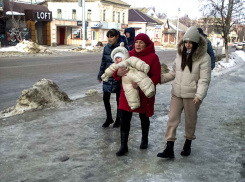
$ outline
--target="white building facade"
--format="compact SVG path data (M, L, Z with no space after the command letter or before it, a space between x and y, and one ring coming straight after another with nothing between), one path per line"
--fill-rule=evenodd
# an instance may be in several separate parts
M103 42L103 43L107 42L106 34L108 30L114 28L123 31L123 29L128 27L128 13L129 5L119 0L114 1L110 0L96 0L92 1L90 1L85 3L85 18L86 22L85 31L86 32L85 36L87 45L95 45L99 41ZM73 0L76 2L55 2L52 0L52 2L47 2L48 9L53 12L53 20L51 23L51 41L53 46L65 44L66 45L81 45L83 37L82 32L82 7L78 7L78 0Z

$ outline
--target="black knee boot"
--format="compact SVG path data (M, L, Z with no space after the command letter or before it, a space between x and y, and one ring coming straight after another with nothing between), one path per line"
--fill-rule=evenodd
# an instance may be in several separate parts
M142 128L142 137L141 142L140 149L144 149L148 148L148 138L149 128L149 124L148 126L144 126L144 128Z
M190 140L186 139L183 149L181 153L182 156L189 156L191 152L191 144L192 140Z
M150 123L149 117L145 117L147 116L144 114L140 114L141 124L142 133L142 137L141 142L140 149L144 149L148 148L148 135L149 131Z
M127 147L129 133L128 133L121 131L121 146L119 150L116 154L117 156L121 156L128 152L128 145Z
M174 147L174 141L167 141L166 147L164 151L162 153L158 153L157 156L157 157L164 158L175 158L174 153L174 149L173 151Z
M117 111L117 115L115 123L113 124L113 128L117 128L120 127L121 122L120 124L121 121L119 111Z

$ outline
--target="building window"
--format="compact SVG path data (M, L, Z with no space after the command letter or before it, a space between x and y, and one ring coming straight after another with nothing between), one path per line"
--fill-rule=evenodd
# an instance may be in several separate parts
M106 10L103 10L103 21L107 21L105 20L106 18Z
M57 9L57 18L61 18L60 19L62 18L62 13L61 9Z
M115 22L115 11L113 11L113 22Z
M118 12L118 23L120 23L120 12Z
M77 19L76 12L76 10L74 8L72 11L72 19L75 20Z
M92 11L89 9L87 13L87 20L91 20L91 15Z
M122 22L124 25L125 21L125 13L123 13L123 18Z

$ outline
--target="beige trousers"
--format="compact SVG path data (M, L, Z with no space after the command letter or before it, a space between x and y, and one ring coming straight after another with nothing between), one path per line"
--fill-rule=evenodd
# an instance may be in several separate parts
M195 104L193 102L193 98L189 99L179 98L175 96L172 96L171 100L169 116L169 119L167 123L167 127L165 135L165 140L168 141L175 141L176 139L176 130L178 126L181 121L181 114L184 108L185 118L185 138L190 140L194 140L196 138L195 136L195 132L197 120L197 113L201 104L201 102L199 102Z

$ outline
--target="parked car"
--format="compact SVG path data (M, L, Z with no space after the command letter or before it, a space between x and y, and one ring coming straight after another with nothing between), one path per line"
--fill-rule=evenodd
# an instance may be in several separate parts
M243 50L243 43L238 43L236 46L236 50Z
M233 45L233 47L237 47L236 46L238 43L239 42L234 42Z

